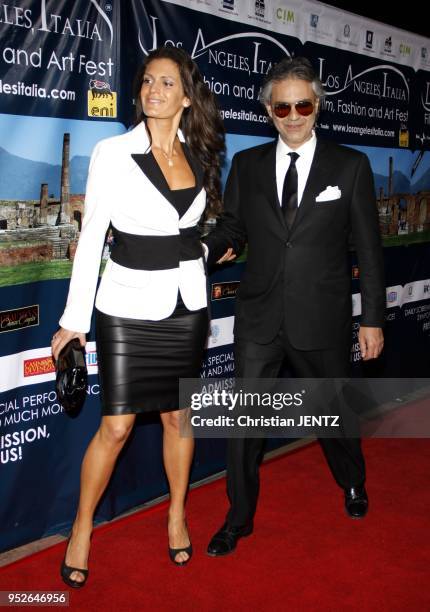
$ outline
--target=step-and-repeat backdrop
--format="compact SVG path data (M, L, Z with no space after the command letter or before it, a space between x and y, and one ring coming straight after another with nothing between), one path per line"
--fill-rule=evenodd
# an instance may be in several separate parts
M57 400L49 344L64 306L72 264L82 220L88 163L93 146L102 138L125 132L133 116L131 85L135 71L149 51L163 44L185 48L197 62L208 86L217 95L227 131L228 152L224 180L234 152L264 142L275 135L257 98L261 81L274 62L286 56L304 55L313 61L328 92L318 122L318 135L358 148L368 154L375 176L376 196L384 245L387 283L386 353L371 370L371 375L428 377L430 330L430 40L310 1L256 0L131 0L127 1L13 0L0 4L0 498L0 551L68 527L75 513L82 456L99 423L100 411L96 348L92 331L87 346L87 361L90 375L86 405L78 418L68 419ZM99 507L97 520L104 520L167 491L162 468L160 426L157 414L140 418ZM232 336L235 296L244 263L240 262L215 270L210 277L213 319L201 375L209 379L234 375ZM224 465L225 443L221 440L198 440L192 481L220 470ZM354 317L360 314L359 268L351 255ZM359 375L357 326L354 322L351 359ZM110 254L107 243L101 266Z

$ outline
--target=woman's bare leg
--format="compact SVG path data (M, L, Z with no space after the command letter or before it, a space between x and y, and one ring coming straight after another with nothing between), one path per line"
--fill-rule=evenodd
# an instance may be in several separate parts
M72 536L67 551L66 562L68 566L86 569L87 567L90 544L90 538L93 526L93 518L96 507L111 477L117 458L127 439L135 421L136 415L130 414L128 415L103 416L100 426L90 443L86 451L81 468L81 481L79 505L72 531ZM83 574L79 572L72 572L70 579L80 582L84 580Z
M188 488L190 470L194 449L194 440L191 434L188 418L189 410L179 410L171 412L161 413L161 418L163 425L163 452L164 464L170 488L170 504L168 516L168 525L169 547L174 548L184 548L191 544L185 522L185 500ZM175 558L178 562L187 560L189 555L181 551ZM187 437L181 437L182 427L188 427Z

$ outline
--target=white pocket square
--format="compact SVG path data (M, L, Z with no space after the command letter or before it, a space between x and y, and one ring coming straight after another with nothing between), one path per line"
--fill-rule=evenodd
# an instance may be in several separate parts
M327 188L318 195L315 200L317 202L324 202L332 200L340 199L341 197L341 192L338 186L327 186Z

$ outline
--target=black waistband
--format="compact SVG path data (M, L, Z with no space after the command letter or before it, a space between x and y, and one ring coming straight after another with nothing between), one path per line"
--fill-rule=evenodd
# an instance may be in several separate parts
M157 236L139 235L123 232L112 226L114 240L114 244L111 251L111 260L118 264L131 269L153 271L177 268L180 261L187 261L202 258L202 250L199 229L195 226L190 228L180 229L180 234L167 236Z

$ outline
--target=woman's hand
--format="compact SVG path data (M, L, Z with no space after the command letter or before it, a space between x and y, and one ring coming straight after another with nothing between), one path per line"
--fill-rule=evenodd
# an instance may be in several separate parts
M51 343L51 352L53 357L56 362L62 349L68 342L74 338L78 338L82 347L85 347L86 343L86 335L83 333L71 331L60 327L58 331L53 335Z

